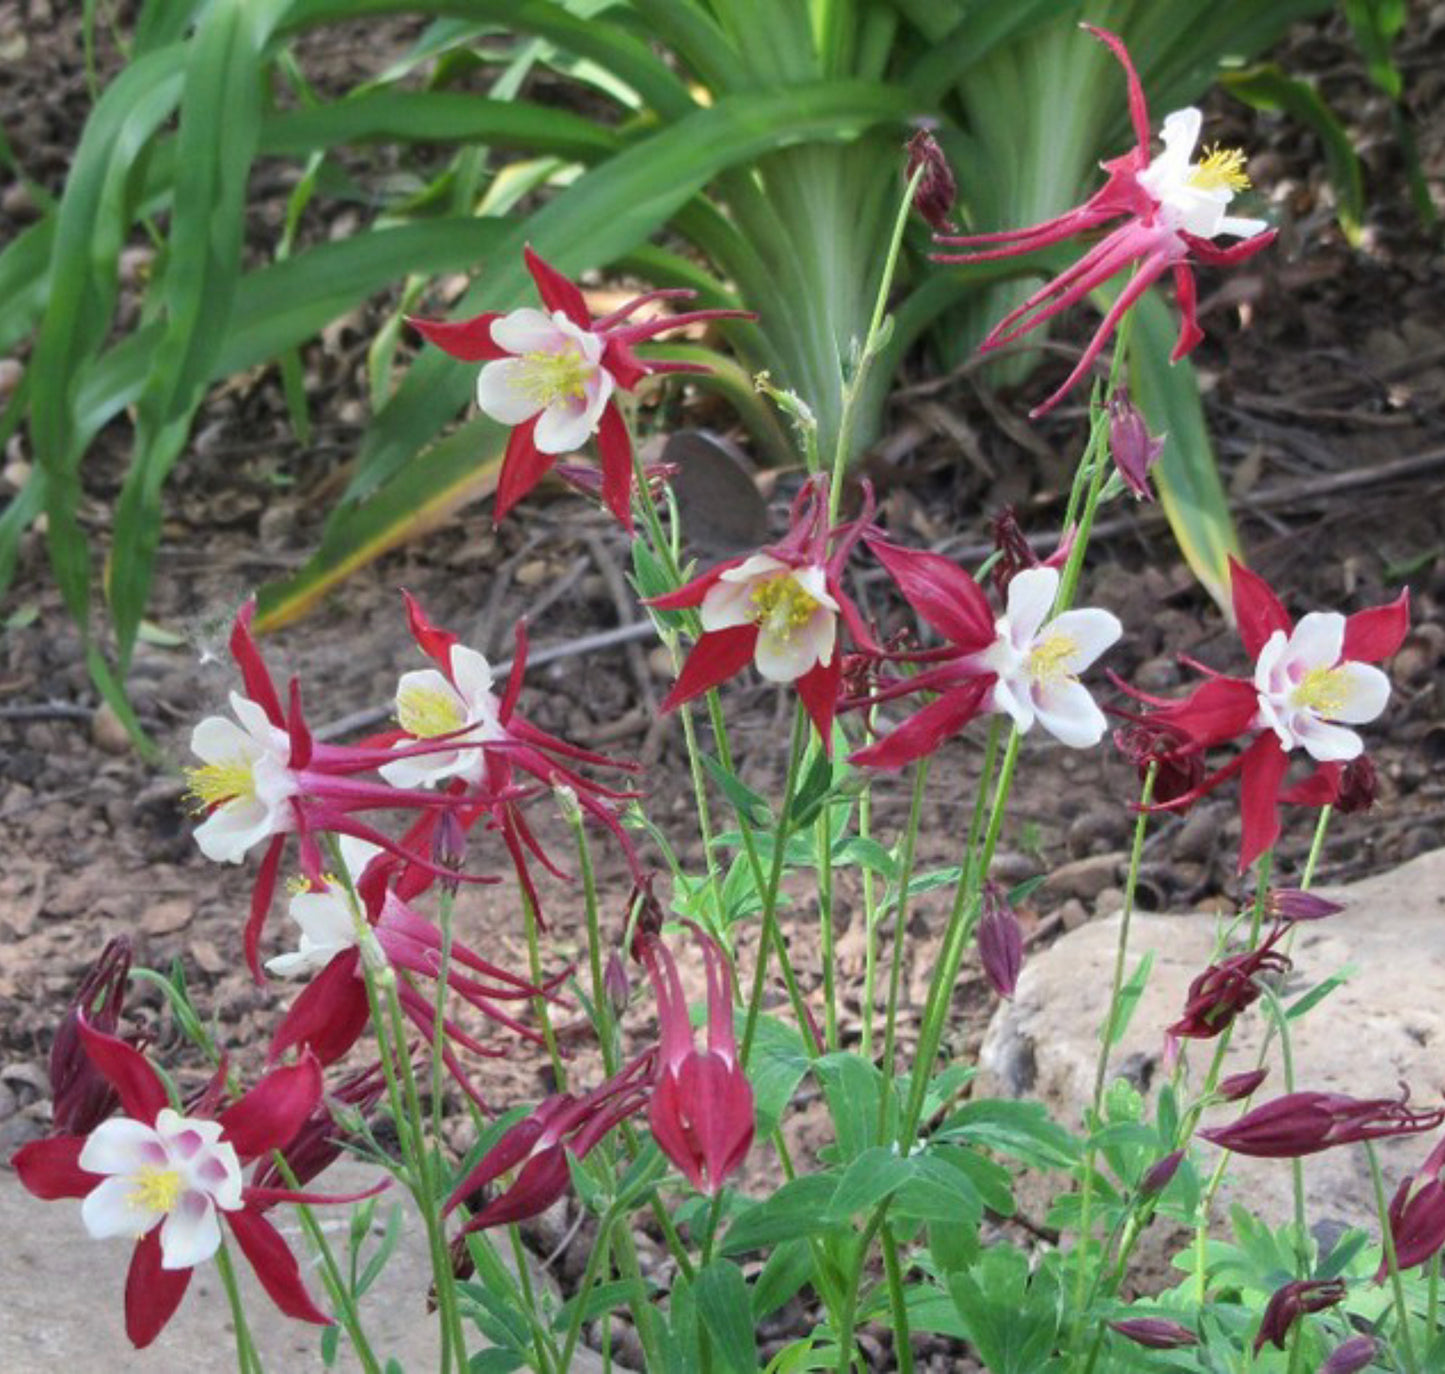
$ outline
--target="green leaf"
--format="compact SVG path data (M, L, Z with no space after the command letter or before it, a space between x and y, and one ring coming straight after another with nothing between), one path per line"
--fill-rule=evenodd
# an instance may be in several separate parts
M1051 1118L1041 1103L996 1099L975 1099L964 1104L933 1135L938 1139L956 1138L1009 1154L1027 1164L1044 1168L1067 1168L1078 1160L1082 1152L1080 1142Z
M757 1367L756 1349L748 1286L737 1266L726 1259L716 1259L698 1273L693 1283L693 1292L699 1314L713 1339L713 1354L723 1368L736 1374L753 1374Z
M1333 991L1347 983L1358 970L1358 966L1352 964L1327 977L1290 1004L1286 1011L1286 1019L1293 1020L1303 1016L1330 995Z
M806 1241L799 1239L782 1243L773 1250L753 1284L751 1294L751 1312L754 1322L759 1322L785 1304L813 1277L812 1254Z
M822 1233L831 1227L826 1218L826 1209L836 1188L837 1174L830 1172L820 1172L801 1176L784 1184L765 1200L749 1208L730 1225L719 1250L722 1255L735 1255Z
M738 814L752 827L762 829L771 829L774 824L771 807L765 798L742 782L735 774L726 768L716 759L702 752L699 756L704 767L721 789Z
M891 1215L927 1222L931 1225L948 1222L962 1226L967 1231L975 1228L983 1213L983 1200L967 1174L941 1153L942 1147L935 1146L929 1153L910 1157L908 1178L893 1199Z
M1154 951L1150 950L1145 953L1128 979L1120 989L1114 1011L1111 1027L1107 1025L1100 1032L1109 1031L1108 1042L1111 1048L1119 1044L1126 1033L1146 984L1153 964Z
M766 1135L778 1122L808 1069L810 1063L799 1031L765 1012L757 1020L747 1075L753 1087L759 1135Z
M850 1162L838 1180L836 1188L827 1206L827 1219L831 1222L842 1223L861 1211L871 1208L898 1189L914 1172L910 1161L900 1157L892 1146L879 1145L866 1148Z
M836 1134L840 1160L845 1163L854 1159L875 1143L878 1137L880 1092L890 1091L877 1066L853 1053L835 1052L814 1060L811 1067L823 1088Z
M820 749L815 755L809 767L796 789L789 805L787 822L790 830L800 829L810 823L820 812L832 785L833 773L831 761Z

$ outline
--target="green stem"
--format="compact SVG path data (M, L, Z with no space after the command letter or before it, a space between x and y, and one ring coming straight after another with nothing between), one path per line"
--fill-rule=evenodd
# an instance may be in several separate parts
M556 1092L563 1093L567 1091L567 1072L551 1020L548 999L545 993L539 991L532 999L534 1011L540 1025L552 1068ZM533 986L540 989L543 982L539 935L539 922L533 902L523 887L518 890L522 906L530 976Z
M609 1249L609 1237L611 1226L616 1219L610 1211L599 1227L598 1234L590 1252L581 1284L572 1299L574 1306L568 1327L558 1367L562 1372L571 1369L571 1360L580 1336L586 1305L586 1296L591 1291L601 1266L606 1260Z
M839 1344L838 1374L849 1374L852 1363L855 1327L862 1273L873 1237L883 1222L889 1202L886 1198L873 1212L857 1241L855 1250L856 1260L852 1267L852 1282L847 1286L838 1333Z
M1418 1367L1410 1331L1409 1312L1399 1269L1382 1174L1374 1142L1366 1140L1364 1144L1369 1162L1382 1234L1382 1240L1386 1263L1392 1285L1407 1374L1418 1374Z
M1333 806L1327 805L1321 808L1300 884L1301 890L1307 890L1312 884L1314 874L1322 851L1325 838L1333 812Z
M247 1324L244 1307L227 1246L223 1241L215 1253L216 1265L229 1303L235 1335L238 1374L261 1374L262 1366Z
M819 908L820 959L822 965L824 1009L824 1044L828 1053L839 1049L839 1037L836 995L834 940L832 844L830 807L825 803L815 822L817 887Z
M885 1225L881 1233L884 1263L894 1335L895 1367L899 1374L912 1374L914 1366L903 1276L896 1243L891 1228Z
M1427 1338L1429 1345L1433 1347L1437 1331L1439 1294L1441 1265L1441 1251L1436 1249L1429 1262L1427 1298Z
M606 1078L612 1077L618 1070L618 1054L615 1030L615 1019L605 986L599 906L594 869L581 808L572 803L563 807L564 814L573 832L582 884L588 937L588 950L593 1008Z
M438 906L438 918L441 934L441 960L436 982L431 1072L432 1126L433 1139L439 1144L442 1139L444 1058L446 1001L452 949L452 920L456 891L449 885L443 887Z
M877 970L878 916L872 869L866 865L860 868L865 937L865 969L861 1012L860 1053L864 1060L872 1060L874 1008L873 1004ZM861 840L872 839L872 813L871 788L865 788L858 802L858 833ZM865 731L872 734L873 714L871 707L866 716Z

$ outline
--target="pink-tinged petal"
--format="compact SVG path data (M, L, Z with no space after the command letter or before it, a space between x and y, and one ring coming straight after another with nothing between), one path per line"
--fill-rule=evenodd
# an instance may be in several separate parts
M1180 235L1187 244L1191 258L1208 266L1231 267L1253 256L1272 244L1278 236L1278 230L1270 229L1225 248L1220 248L1209 240L1181 231Z
M533 424L529 423L514 428L509 439L495 495L493 523L498 525L518 501L535 487L555 461L555 455L540 452L534 443Z
M640 954L655 994L659 1032L659 1061L664 1070L674 1070L693 1050L693 1039L686 997L674 959L668 947L658 938L649 938L641 942Z
M402 595L404 599L409 629L419 649L436 663L444 674L450 674L451 649L459 642L456 635L434 626L426 616L416 598L404 589Z
M514 629L514 651L511 668L505 690L498 707L498 722L505 727L511 721L520 693L525 672L528 649L528 634L526 617L517 620Z
M596 435L603 476L603 501L624 529L630 533L632 529L631 495L633 476L631 443L624 420L615 402L610 400L601 412Z
M932 753L946 739L957 733L982 710L994 681L992 675L985 674L950 689L880 740L852 754L849 760L851 764L887 769L896 769Z
M551 312L546 312L530 307L523 307L506 314L493 325L492 336L495 342L510 355L572 351L577 341L574 331L557 322Z
M938 554L902 548L879 539L867 539L868 546L892 577L911 606L930 626L951 643L970 652L985 649L994 637L994 617L986 596L974 579L950 559Z
M79 1168L78 1159L87 1137L75 1136L60 1136L28 1142L11 1157L10 1166L15 1169L23 1187L33 1195L44 1200L83 1198L101 1182L102 1177Z
M359 954L355 948L338 953L297 997L276 1031L268 1051L268 1062L274 1063L292 1046L302 1046L309 1050L323 1066L332 1064L344 1056L364 1031L369 1021L369 1009L364 986L357 973Z
M225 1110L218 1119L225 1136L242 1160L248 1160L272 1149L281 1148L292 1140L321 1099L322 1085L321 1068L315 1056L307 1054L297 1064L273 1070L262 1078L241 1098Z
M1392 602L1347 616L1342 657L1347 660L1369 663L1378 663L1393 656L1402 644L1410 626L1409 593L1407 588Z
M277 692L251 633L251 625L256 609L255 598L249 600L238 610L233 626L229 645L231 654L241 671L247 696L264 710L269 722L279 728L285 728L285 720Z
M736 1047L732 990L729 967L717 945L700 927L692 922L692 929L703 949L707 986L707 1007L708 1049L730 1065L736 1062Z
M320 1325L331 1325L331 1318L316 1307L302 1282L297 1260L276 1228L261 1214L248 1208L226 1214L226 1218L239 1246L268 1295L284 1314L298 1320Z
M394 1181L390 1176L383 1176L372 1187L348 1193L322 1193L299 1189L247 1185L242 1192L246 1207L268 1207L281 1203L296 1203L304 1205L348 1205L375 1197L389 1190Z
M416 330L429 342L439 347L451 356L465 362L481 362L494 360L505 356L505 351L494 343L491 332L492 324L501 317L500 312L487 312L467 320L453 322L407 317L407 323Z
M117 1091L125 1115L148 1125L153 1124L160 1111L171 1104L164 1083L140 1051L124 1041L94 1029L80 1016L78 1025L86 1053L95 1067Z
M699 606L713 586L721 580L723 574L740 565L745 560L737 558L719 564L685 584L676 591L659 596L645 599L644 604L662 610L684 609Z
M1240 759L1242 836L1239 870L1242 874L1277 841L1281 829L1278 814L1279 793L1288 765L1288 757L1271 731L1261 734Z
M526 265L539 294L549 311L562 311L572 323L585 330L591 328L591 316L580 288L554 268L532 250L528 245L523 250Z
M190 1269L166 1270L161 1265L160 1227L156 1227L137 1243L128 1271L125 1292L126 1333L136 1349L143 1349L153 1342L178 1308L194 1271Z
M841 686L842 664L841 655L834 654L830 663L820 663L796 679L794 686L817 730L825 754L831 756L832 740L832 727Z
M1231 556L1228 561L1231 595L1235 618L1244 647L1251 658L1256 658L1272 635L1279 630L1288 638L1292 628L1290 617L1277 596L1265 581Z
M285 833L273 837L264 856L253 888L250 911L243 933L243 944L246 962L258 986L266 981L260 964L260 937L271 906L279 875L279 870L285 843Z
M661 709L665 712L672 710L740 672L752 661L758 634L756 625L736 627L704 634L693 647L675 684L662 703Z
M1136 140L1137 149L1147 157L1150 140L1150 122L1147 104L1142 84L1123 40L1111 32L1099 27L1086 23L1081 26L1109 48L1125 70L1128 92L1128 100L1131 120Z

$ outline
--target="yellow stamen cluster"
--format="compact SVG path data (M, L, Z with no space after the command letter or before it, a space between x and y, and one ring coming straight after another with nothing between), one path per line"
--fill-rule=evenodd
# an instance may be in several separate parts
M235 757L230 759L184 770L188 781L187 794L198 811L206 811L233 800L253 798L255 794L255 782L250 761L242 757Z
M800 585L792 574L783 574L755 584L750 593L753 620L775 637L788 641L794 631L807 624L821 604Z
M1079 651L1077 641L1066 633L1053 632L1035 645L1029 655L1028 666L1029 674L1036 683L1042 684L1068 680L1074 677L1069 666Z
M1245 157L1242 150L1235 148L1222 148L1217 145L1206 150L1203 158L1192 170L1188 179L1190 184L1204 190L1226 189L1235 192L1247 190L1252 184L1244 169Z
M533 402L544 408L560 402L586 400L586 382L594 375L595 369L579 351L570 348L558 351L539 350L521 355L524 365L513 372L514 386Z
M129 1179L135 1186L126 1199L128 1205L138 1210L168 1213L175 1207L183 1188L182 1176L177 1170L151 1165L144 1165Z
M407 733L419 738L432 738L458 730L467 723L461 704L452 696L437 688L414 686L399 691L397 702L397 717L400 727Z
M1348 702L1349 688L1346 676L1340 668L1325 668L1321 667L1308 670L1292 692L1292 704L1297 708L1308 709L1323 717L1331 717L1343 709Z

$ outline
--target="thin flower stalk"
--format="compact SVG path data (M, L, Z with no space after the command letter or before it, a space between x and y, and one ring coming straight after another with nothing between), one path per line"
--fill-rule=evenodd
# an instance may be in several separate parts
M1382 1248L1392 1287L1405 1367L1408 1374L1418 1374L1418 1366L1410 1329L1410 1311L1405 1295L1392 1231L1382 1172L1373 1142L1366 1139L1365 1145L1382 1233Z

